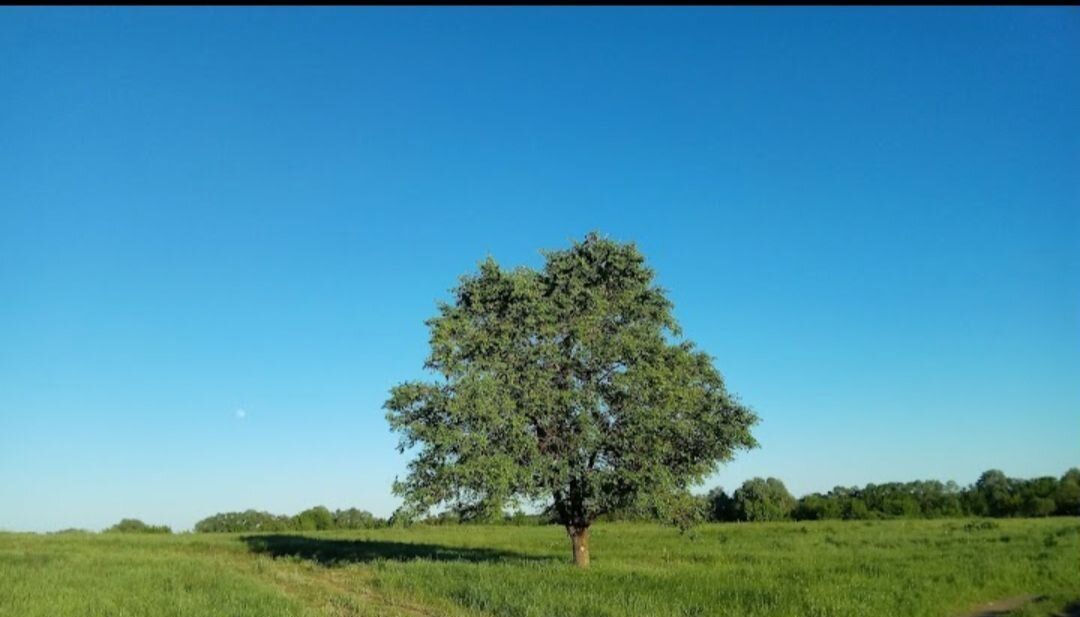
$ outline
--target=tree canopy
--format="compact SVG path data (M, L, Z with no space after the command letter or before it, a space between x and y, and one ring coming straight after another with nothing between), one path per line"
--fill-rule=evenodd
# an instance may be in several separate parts
M369 529L383 526L387 523L367 511L354 508L330 511L323 506L315 506L292 516L278 515L251 509L241 512L228 512L215 514L198 521L194 528L197 533L219 533L328 530L351 529Z
M836 487L827 493L812 493L790 502L782 483L776 479L775 490L770 490L767 484L775 479L764 481L758 478L748 480L729 498L719 486L700 498L700 506L710 521L779 520L934 518L969 516L1010 517L1041 517L1055 515L1074 516L1080 514L1080 469L1071 468L1060 479L1047 476L1028 479L1009 478L999 470L985 471L975 483L963 488L951 481L943 482L934 480L869 484L863 487ZM793 508L775 508L774 504L785 502L794 504Z
M733 495L731 507L735 520L748 521L776 521L788 519L796 505L796 500L789 492L781 480L771 477L764 479L756 477L746 481Z
M684 338L672 313L672 306L637 247L592 234L565 250L546 252L542 269L503 269L490 257L480 265L479 272L462 277L451 302L439 304L437 316L429 320L431 352L424 366L440 375L438 381L408 381L393 388L385 405L391 428L401 434L400 451L416 450L406 478L395 482L394 491L406 500L402 510L419 515L442 503L463 514L489 515L518 500L547 501L572 538L576 563L588 565L587 529L599 515L645 503L661 515L676 518L695 508L689 489L737 451L757 445L750 432L758 417L729 393L711 358Z
M104 530L107 533L136 533L159 534L172 534L171 528L165 525L150 525L138 519L126 518L109 528Z

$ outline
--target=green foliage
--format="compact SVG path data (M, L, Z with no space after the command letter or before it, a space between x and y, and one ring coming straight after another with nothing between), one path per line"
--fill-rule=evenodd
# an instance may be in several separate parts
M1061 479L1055 495L1055 501L1057 506L1056 514L1063 515L1080 515L1080 469L1072 468L1065 473Z
M968 499L973 505L973 513L997 517L1013 517L1017 516L1034 517L1048 516L1055 514L1075 514L1079 511L1077 500L1080 500L1080 487L1076 484L1080 477L1080 472L1072 468L1059 481L1052 477L1043 477L1026 480L1008 478L1000 470L991 470L983 473L972 489L974 494Z
M792 514L795 520L816 520L841 519L845 507L840 500L819 494L813 494L802 497L798 502ZM720 520L730 520L728 519L716 519Z
M771 477L767 479L755 478L745 481L741 487L735 491L732 497L732 507L735 519L741 521L779 521L788 520L797 502L779 479Z
M293 528L302 531L327 530L334 527L335 519L328 509L323 506L316 506L300 513L294 517L293 524Z
M194 528L196 532L205 533L229 533L267 531L283 531L293 529L291 517L275 515L265 512L250 509L242 512L230 512L216 514L203 519L196 523Z
M1070 469L1060 480L1050 477L1023 480L1008 477L998 469L984 472L975 484L962 489L953 482L921 481L901 483L869 484L862 488L837 487L826 494L814 493L800 498L790 514L796 520L920 518L937 518L967 516L1013 517L1036 517L1080 514L1080 470ZM741 511L720 492L709 496L708 518L713 521L762 520L747 517L745 508Z
M463 276L451 303L440 304L438 316L426 322L431 331L431 352L425 366L441 374L440 382L406 382L394 387L385 405L390 426L401 434L400 451L416 450L407 478L394 483L394 492L406 499L400 516L418 516L443 503L463 517L488 517L517 500L548 501L558 521L569 529L585 529L600 515L644 507L668 519L683 522L693 519L699 507L687 490L739 450L757 445L749 432L757 417L728 392L710 357L679 337L671 305L636 247L592 235L567 250L546 253L544 268L504 270L489 257L476 274Z
M337 510L332 514L333 521L331 529L370 529L382 526L386 523L367 511L354 508L350 508L346 510Z
M506 523L519 526L533 524L547 523L539 515L531 515L531 516L520 510L517 510L504 519Z
M731 521L736 520L736 514L734 502L721 487L715 487L705 496L706 502L705 510L707 519L713 521Z
M155 534L172 534L171 528L165 525L157 526L149 525L138 519L128 519L126 518L104 531L107 533L132 533Z
M197 522L194 529L201 533L228 533L329 530L340 529L368 529L384 526L386 522L374 516L369 512L353 508L331 512L322 505L304 511L294 516L275 515L266 512L251 510L215 514Z
M506 512L481 519L465 517L455 510L448 509L436 513L430 514L422 519L412 521L428 525L444 526L449 525L469 525L473 526L490 525L513 525L517 526L530 525L549 525L555 522L549 512L544 512L537 514L528 514L521 510L517 510L511 513Z
M1013 485L1001 470L990 470L983 473L976 483L975 488L981 498L980 502L985 504L985 515L999 517L1012 515L1019 510L1020 498L1013 490Z

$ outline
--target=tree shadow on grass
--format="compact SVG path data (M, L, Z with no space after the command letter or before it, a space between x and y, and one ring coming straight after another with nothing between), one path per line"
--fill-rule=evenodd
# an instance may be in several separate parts
M245 536L241 538L252 552L278 557L293 557L306 559L325 566L342 565L352 563L364 563L381 560L400 561L418 560L482 562L503 561L546 561L550 559L503 550L370 540L355 540L324 538L279 534Z
M1055 617L1080 617L1080 600L1071 603L1064 608L1063 611L1055 614Z

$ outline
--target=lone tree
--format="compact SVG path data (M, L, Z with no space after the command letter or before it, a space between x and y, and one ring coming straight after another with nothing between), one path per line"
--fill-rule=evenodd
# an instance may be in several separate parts
M461 512L498 513L508 503L547 501L571 539L574 563L589 566L588 529L598 515L645 503L661 515L677 520L696 508L688 490L739 450L757 446L749 430L758 417L729 394L710 357L682 339L671 306L637 248L592 233L566 250L546 252L544 268L503 270L490 258L481 263L478 273L461 277L452 303L439 303L439 315L429 320L431 352L424 367L443 375L437 382L406 382L394 387L385 406L390 427L401 435L398 451L417 449L406 479L395 481L394 492L405 499L401 511L411 517L443 503Z

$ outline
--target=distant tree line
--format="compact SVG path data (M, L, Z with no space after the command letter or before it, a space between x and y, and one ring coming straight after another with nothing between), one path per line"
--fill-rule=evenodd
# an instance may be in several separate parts
M796 500L778 478L754 478L746 481L729 496L720 488L715 488L702 498L701 508L707 521L763 521L840 519L933 518L967 516L1000 517L1043 517L1055 515L1080 515L1080 469L1072 468L1060 478L1048 477L1025 479L1010 478L998 470L985 471L974 485L962 488L953 482L923 481L869 484L864 487L837 487L827 493L812 493Z
M999 470L986 471L973 485L961 487L954 482L924 481L869 484L864 487L837 487L827 493L813 493L800 498L795 498L778 478L753 478L746 481L730 495L717 486L704 496L696 496L699 520L716 522L810 520L856 520L906 518L987 517L1041 517L1057 515L1080 515L1080 468L1067 471L1061 478L1045 477L1030 479L1009 478ZM551 513L527 514L520 511L511 514L449 509L422 519L422 523L439 525L477 523L482 524L551 524L556 522ZM642 521L658 519L657 509L647 501L637 505L604 515L599 521Z
M171 528L165 525L149 525L140 520L126 518L109 528L104 530L105 533L136 533L159 534L172 534ZM78 532L82 530L64 530L67 532Z
M520 510L509 513L504 512L451 509L432 514L415 521L427 525L455 525L459 524L510 525L539 525L554 524L558 522L551 510L535 514L528 514ZM392 525L398 523L392 516L388 524Z
M293 516L279 515L253 510L219 513L203 519L196 523L194 531L204 533L274 531L313 531L324 530L369 529L385 526L388 522L366 511L353 508L331 511L323 506L317 506L303 511Z
M1080 515L1080 469L1072 468L1059 478L1045 477L1030 479L1009 478L999 470L985 471L973 485L961 487L954 482L922 481L869 484L863 487L837 487L826 493L814 493L796 499L778 478L751 478L729 495L719 486L706 495L696 496L699 519L711 521L859 520L901 518L937 518L971 516L992 517L1041 517L1059 515ZM358 508L331 511L321 505L291 516L251 510L215 514L196 523L195 532L267 532L370 529L399 524L392 516L388 521ZM452 508L411 521L429 525L484 524L533 525L556 523L556 518L550 510L530 515L520 510L510 513L464 508ZM601 521L657 519L657 508L648 502L602 516ZM106 532L169 533L169 527L147 525L135 519L125 519Z

